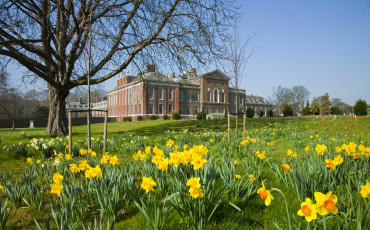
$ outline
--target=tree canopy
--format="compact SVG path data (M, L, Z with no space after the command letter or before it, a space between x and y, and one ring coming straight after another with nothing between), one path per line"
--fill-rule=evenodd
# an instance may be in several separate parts
M191 61L206 62L208 58L221 50L217 42L225 33L230 26L229 22L234 16L234 1L230 0L170 0L166 1L152 0L118 0L114 1L92 0L69 0L61 1L39 0L20 1L14 0L4 0L0 5L0 59L12 59L31 72L38 78L42 78L48 83L50 108L47 133L54 133L67 134L65 99L72 88L81 85L86 85L90 76L90 84L97 84L111 78L127 68L130 63L139 67L145 64L161 63L165 60L168 65L186 66Z

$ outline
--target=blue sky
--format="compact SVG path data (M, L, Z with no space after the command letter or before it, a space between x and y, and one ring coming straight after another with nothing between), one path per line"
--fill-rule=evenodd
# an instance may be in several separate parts
M308 1L290 0L243 0L242 16L239 28L241 35L245 37L254 34L250 47L258 51L252 56L246 68L241 88L246 88L248 94L254 94L269 98L272 94L272 88L281 85L288 88L297 85L304 85L310 92L310 101L315 97L322 96L327 92L331 98L338 98L353 106L356 100L364 99L370 104L370 0L312 0Z
M314 97L322 96L327 92L331 98L339 98L352 106L359 99L364 99L370 105L370 0L240 0L243 5L241 19L238 26L241 38L254 35L248 47L256 51L248 62L241 87L247 90L247 94L252 94L262 96L267 99L272 96L273 87L281 86L290 88L296 85L304 85L310 92L309 101ZM104 83L105 90L110 90L116 86L117 78L113 78ZM13 76L20 72L14 65L7 70ZM19 82L19 77L13 79Z

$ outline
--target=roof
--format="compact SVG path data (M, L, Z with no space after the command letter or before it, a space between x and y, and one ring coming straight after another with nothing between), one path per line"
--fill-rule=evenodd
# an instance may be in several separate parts
M246 104L267 104L271 105L271 103L266 100L262 97L260 96L250 95L246 95Z
M205 79L224 80L230 80L230 77L229 77L225 74L219 70L215 70L213 71L201 74L200 74L197 76Z

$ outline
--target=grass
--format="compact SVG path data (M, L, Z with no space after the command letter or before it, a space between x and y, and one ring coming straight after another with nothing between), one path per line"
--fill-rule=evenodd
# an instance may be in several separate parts
M239 212L224 203L215 213L212 222L204 227L207 229L274 229L273 221L278 220L285 216L285 205L281 194L274 192L274 205L266 207L256 195L244 201L234 201L243 211ZM247 119L247 135L254 136L253 132L264 129L272 124L283 129L293 126L297 128L297 133L304 132L317 133L321 135L333 136L354 137L361 135L369 138L370 132L370 118L343 118L320 119ZM227 128L227 120L219 120L195 121L191 120L183 121L161 120L159 121L122 122L108 123L108 138L132 135L137 136L147 136L154 139L159 138L169 131L179 132L185 129L193 131L208 129L224 132ZM45 128L36 128L32 129L18 129L14 131L7 129L0 129L0 171L13 172L18 178L23 172L23 166L25 166L25 159L13 160L6 152L2 146L16 144L20 142L28 143L34 138L52 138L45 135ZM39 223L43 222L44 217L48 215L48 205L46 204L44 209L37 211L22 207L12 211L8 224L15 229L23 229L27 226L34 226L33 220L37 219ZM122 210L117 216L116 229L148 229L144 218L135 206L131 205ZM274 173L265 166L261 176L269 182L269 187L280 188L290 202L289 205L293 207L299 207L300 203L292 189L276 179ZM283 135L282 135L277 137L276 144L270 150L272 157L276 159L286 155L286 151L297 143ZM86 126L73 127L73 142L86 138ZM180 219L178 214L174 212L170 216L166 225L166 229L178 229ZM97 138L103 136L103 124L91 124L92 136ZM290 215L296 215L297 209L290 210ZM239 119L239 127L242 131L243 121ZM232 120L231 129L235 128L235 121ZM124 157L128 159L132 157L132 153ZM214 153L220 156L225 153ZM240 130L239 137L243 136Z

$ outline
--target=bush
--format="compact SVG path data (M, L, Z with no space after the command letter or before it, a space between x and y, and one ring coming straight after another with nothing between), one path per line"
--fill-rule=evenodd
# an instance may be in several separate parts
M159 116L157 115L153 115L155 114L151 115L147 118L150 120L158 120L159 118Z
M123 121L132 121L132 118L130 117L125 117L124 116Z
M171 116L172 120L180 120L180 116L181 117L179 113L176 111L171 111Z
M311 107L307 106L303 108L302 113L303 116L306 116L311 114L310 109L310 108Z
M252 108L247 108L246 112L247 116L247 118L253 118L254 114L254 109Z
M258 115L260 118L264 116L264 111L260 110L258 111Z
M337 106L333 106L331 109L331 114L334 115L342 115L343 113L341 109Z
M274 115L272 109L269 109L267 112L267 116L269 117L273 117Z
M293 116L293 110L291 106L292 105L285 105L283 109L283 113L284 117L291 116Z
M143 119L143 117L142 116L138 116L137 119L137 121L142 121Z
M196 117L198 121L199 120L203 120L206 119L206 113L200 112L198 112Z
M163 119L164 120L169 120L169 118L167 114L164 114Z
M358 116L367 115L368 113L368 106L365 100L360 100L362 99L358 100L353 108L353 110L354 114Z

